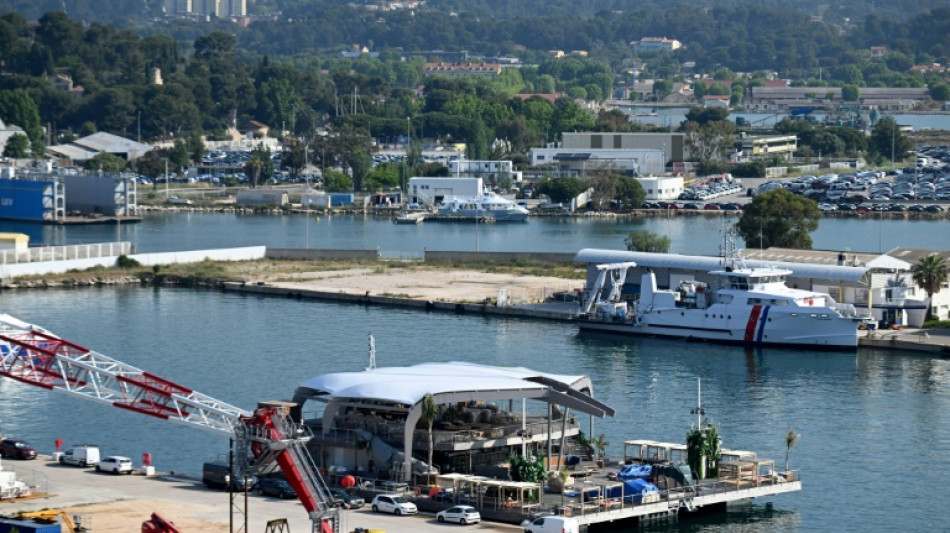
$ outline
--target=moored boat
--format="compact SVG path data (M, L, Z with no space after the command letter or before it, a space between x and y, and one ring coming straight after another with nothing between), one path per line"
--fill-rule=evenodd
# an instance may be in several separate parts
M582 329L631 334L672 337L755 345L787 345L852 349L858 346L859 329L871 318L857 312L853 305L836 302L829 294L788 287L784 281L794 272L788 269L771 267L747 267L737 253L724 258L722 269L707 272L713 280L707 283L689 280L667 290L658 288L655 273L647 272L642 275L639 296L634 300L624 300L619 296L629 264L605 265L580 314L578 323ZM609 274L615 287L605 299L601 297L603 284Z

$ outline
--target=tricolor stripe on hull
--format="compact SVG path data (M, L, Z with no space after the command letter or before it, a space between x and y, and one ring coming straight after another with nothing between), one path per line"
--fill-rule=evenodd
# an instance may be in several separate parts
M759 322L758 331L756 337L756 343L762 343L763 339L764 331L768 318L769 311L771 306L765 306L760 318Z
M754 305L751 311L746 327L744 338L744 342L749 343L753 342L756 329L757 322L763 306L761 305Z

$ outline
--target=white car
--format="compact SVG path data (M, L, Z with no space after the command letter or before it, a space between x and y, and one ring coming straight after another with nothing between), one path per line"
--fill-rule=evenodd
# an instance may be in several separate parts
M133 468L132 462L130 458L122 456L108 456L99 461L95 468L97 472L110 472L117 475L123 473L128 475L132 474Z
M480 513L474 508L470 506L455 506L448 509L438 512L436 516L438 522L456 522L462 525L477 523L481 521Z
M371 506L374 512L385 512L392 513L396 515L403 515L416 514L418 511L417 506L402 496L397 494L383 494L375 496Z

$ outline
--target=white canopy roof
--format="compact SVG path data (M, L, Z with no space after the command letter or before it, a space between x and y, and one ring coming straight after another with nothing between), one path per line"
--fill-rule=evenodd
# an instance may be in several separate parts
M596 263L611 263L633 261L638 267L653 268L668 268L708 272L722 269L723 263L720 257L685 255L598 249L581 249L574 257L575 262ZM791 270L795 278L811 278L858 282L862 281L869 268L831 265L756 260L746 258L745 263L748 267L761 268L775 267Z
M529 378L543 378L539 381L554 381L571 388L586 377L549 374L520 367L495 367L463 362L427 363L412 366L378 368L361 372L350 372L327 374L312 378L302 383L299 387L324 392L332 396L356 399L392 401L410 406L416 404L427 394L453 393L457 392L545 390L552 387Z

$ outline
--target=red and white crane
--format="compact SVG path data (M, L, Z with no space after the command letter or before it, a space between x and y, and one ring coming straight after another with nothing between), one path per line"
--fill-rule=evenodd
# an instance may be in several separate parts
M313 436L305 425L295 423L275 408L262 408L250 412L210 397L186 387L116 360L61 338L44 329L0 313L0 375L34 386L228 436L235 439L242 471L248 474L265 474L281 469L312 519L314 533L340 533L339 509L331 507L329 489L306 449L306 442Z

